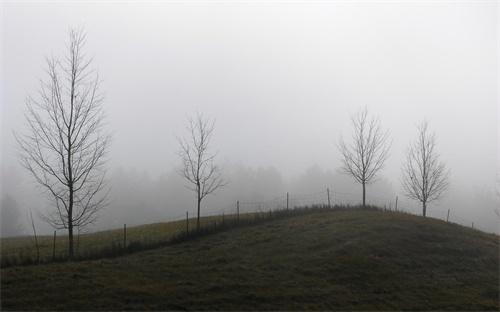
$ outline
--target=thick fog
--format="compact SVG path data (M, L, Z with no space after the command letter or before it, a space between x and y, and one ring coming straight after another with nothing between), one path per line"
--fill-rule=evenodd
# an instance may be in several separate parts
M498 9L495 1L459 2L324 2L187 2L67 3L27 3L3 2L1 6L1 153L2 235L29 233L26 211L47 211L51 204L37 187L31 176L19 165L13 132L24 132L25 97L37 95L40 79L46 78L46 56L65 56L69 27L83 27L87 34L86 52L93 57L93 66L99 73L105 95L106 127L113 136L108 162L111 203L88 231L178 218L195 211L195 198L176 171L180 165L177 137L186 135L186 118L200 112L216 121L212 148L228 182L226 187L207 199L202 208L202 214L234 212L236 199L248 204L248 209L269 209L282 204L287 191L296 205L326 201L325 188L331 188L334 202L359 203L362 189L348 176L339 173L340 155L336 145L341 134L348 137L351 131L350 116L366 106L370 113L379 117L392 139L391 153L376 183L367 188L367 201L379 205L393 205L397 195L402 209L420 213L419 204L404 197L399 180L406 147L416 136L416 124L425 119L436 134L439 155L451 172L450 185L442 200L428 205L429 216L444 218L449 208L452 221L491 232L498 232L499 219L494 211L498 207L497 174L499 166L498 91ZM43 234L52 229L37 217L37 225Z

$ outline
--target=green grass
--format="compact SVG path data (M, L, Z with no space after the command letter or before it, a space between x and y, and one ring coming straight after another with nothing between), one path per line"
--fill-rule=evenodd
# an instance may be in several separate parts
M161 242L165 242L177 235L186 231L186 220L180 220L180 221L157 223L131 227L127 227L127 244L139 242L144 245L153 245ZM124 240L123 228L104 231L94 233L74 235L75 252L77 257L87 257L93 255L97 256L105 250L113 248L122 248ZM1 238L0 242L2 261L2 266L8 266L12 264L17 264L25 262L30 263L34 263L37 257L36 247L34 238L29 236L23 236L21 237ZM39 236L38 241L40 252L40 262L51 262L53 257L53 236ZM60 232L56 238L55 253L57 259L66 259L68 255L68 242L67 231ZM222 216L211 216L209 217L201 217L200 222L201 226L205 226L211 224L215 221L222 222ZM196 218L189 218L189 229L193 230L196 226ZM241 214L240 219L250 218L254 214ZM234 215L225 216L225 220L229 221L237 217Z
M141 310L148 309L171 310L395 310L499 310L499 236L432 219L397 213L387 213L370 210L341 210L306 214L229 230L162 248L109 259L6 268L1 270L1 310Z

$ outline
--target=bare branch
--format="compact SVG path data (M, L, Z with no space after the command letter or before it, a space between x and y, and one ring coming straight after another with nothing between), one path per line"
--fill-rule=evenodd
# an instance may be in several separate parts
M374 182L378 173L383 168L384 164L388 157L390 148L392 144L389 140L389 132L383 130L379 119L373 118L369 118L367 109L366 107L351 118L352 124L354 130L350 144L346 143L343 137L341 137L338 144L338 148L341 154L341 172L352 176L356 182L362 184L363 188L363 205L365 205L365 185Z
M406 161L403 165L401 182L406 196L411 199L421 202L423 207L423 215L426 216L426 205L431 202L439 199L449 186L449 172L446 168L443 162L439 162L439 156L435 149L436 144L435 133L429 133L427 121L423 121L417 128L418 134L416 140L409 145L406 156Z
M180 149L178 153L182 163L179 173L188 183L188 188L196 193L197 198L198 218L198 227L199 229L200 206L203 199L207 196L215 192L227 184L222 177L222 173L221 168L215 165L214 161L216 154L212 154L208 152L209 147L216 122L204 119L201 114L197 114L196 119L189 118L187 130L190 135L186 138L178 138Z
M45 190L54 203L54 208L42 218L56 228L68 229L70 240L70 257L72 253L72 235L73 227L81 228L95 221L99 210L106 205L105 160L111 137L103 132L104 121L102 106L103 98L99 90L99 78L91 68L92 59L87 58L83 52L86 36L82 30L71 30L69 36L68 53L62 62L55 58L47 58L47 80L41 81L38 99L27 98L25 118L28 130L24 135L14 134L19 146L21 163L33 176L38 184Z

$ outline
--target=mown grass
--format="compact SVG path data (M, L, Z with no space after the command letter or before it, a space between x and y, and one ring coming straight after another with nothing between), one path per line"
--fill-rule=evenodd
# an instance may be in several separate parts
M498 236L435 220L397 213L387 213L371 210L338 210L306 214L233 229L162 248L110 259L6 268L1 270L2 310L142 310L146 309L169 310L427 310L499 310L499 243Z

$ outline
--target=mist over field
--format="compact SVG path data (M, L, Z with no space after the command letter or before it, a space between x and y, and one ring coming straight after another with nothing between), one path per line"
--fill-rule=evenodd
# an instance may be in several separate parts
M428 216L444 219L449 208L451 221L499 234L499 217L494 213L499 205L498 177L500 142L498 98L498 7L495 1L459 2L354 2L317 2L309 4L300 2L208 2L36 3L6 1L1 4L1 204L2 236L30 234L27 211L42 212L51 208L51 203L19 163L13 132L21 133L26 130L24 119L26 97L37 96L40 79L46 78L45 57L63 56L67 49L68 29L82 26L87 36L85 51L93 60L92 66L99 72L106 116L106 128L112 135L107 165L110 190L110 205L102 210L95 224L84 229L91 231L184 218L186 211L195 216L195 198L178 172L181 165L177 138L187 135L186 119L200 113L216 122L210 151L217 152L216 160L228 184L203 202L202 214L234 212L237 200L242 201L242 209L268 209L283 205L288 191L292 205L326 203L326 188L331 190L334 203L359 204L362 188L349 176L339 172L341 157L337 146L340 136L351 137L351 116L363 108L378 117L392 140L389 156L375 183L367 186L367 202L381 206L392 206L397 195L400 209L420 213L420 204L405 197L401 185L401 170L407 145L417 136L416 125L425 119L436 136L438 154L450 171L450 185L440 201L428 205ZM36 224L42 234L51 233L52 228L36 216Z

